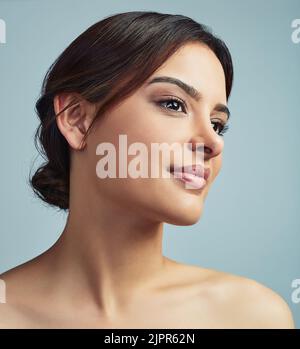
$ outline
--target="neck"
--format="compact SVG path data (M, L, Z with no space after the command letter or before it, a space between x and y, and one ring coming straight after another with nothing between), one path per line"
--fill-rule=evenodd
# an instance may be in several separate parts
M55 262L57 266L56 270L60 275L65 284L65 274L72 283L72 290L76 289L82 298L93 299L105 314L112 314L117 309L130 302L130 298L142 294L141 290L145 291L150 288L165 269L167 260L162 254L163 223L144 219L136 213L103 199L100 203L91 203L91 196L85 195L86 200L82 199L71 202L66 225L60 238L55 245Z

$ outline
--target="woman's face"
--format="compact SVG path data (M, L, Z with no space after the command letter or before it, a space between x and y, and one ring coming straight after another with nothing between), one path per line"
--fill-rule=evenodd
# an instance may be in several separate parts
M220 170L222 161L223 138L220 134L223 124L227 122L226 104L225 78L221 64L213 52L205 46L198 43L189 43L182 47L172 56L133 94L97 121L87 140L87 159L91 185L99 203L106 199L117 203L136 212L142 217L177 225L190 225L196 223L201 216L204 200L212 183ZM210 169L210 175L204 188L200 189L187 188L184 182L171 176L168 171L171 164L177 165L178 157L174 153L170 153L170 158L165 164L162 160L157 164L151 163L151 145L155 143L159 144L166 143L170 145L177 143L191 155L185 165L191 165L196 163L195 143L203 143L202 152L197 151L197 158L205 167ZM139 156L139 160L148 161L148 178L133 178L129 175L125 178L99 178L95 169L98 163L98 171L101 167L99 160L108 159L107 154L97 155L96 150L99 144L105 142L111 143L116 150L116 176L118 177L120 152L119 135L127 135L127 147L123 146L122 151L127 155L130 144L137 142L144 144L148 154L134 153L126 157L128 165ZM160 82L148 83L154 78L163 76L178 79L196 89L201 94L199 100L196 100L174 83L166 82ZM151 165L159 170L159 176L151 179ZM173 97L178 101L166 102ZM115 160L111 156L109 161ZM137 165L137 170L142 169ZM135 167L133 162L131 166Z

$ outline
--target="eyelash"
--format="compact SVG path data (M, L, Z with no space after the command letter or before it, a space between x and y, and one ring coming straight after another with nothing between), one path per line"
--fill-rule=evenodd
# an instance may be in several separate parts
M223 135L228 131L229 127L229 125L221 123L222 122L215 122L215 124L217 124L221 126L221 130L220 133L217 133L221 136L225 136Z
M161 105L162 103L176 102L182 106L184 107L184 112L186 112L186 105L184 102L177 98L173 97L169 98L167 98L163 100L156 102L159 106L165 109L169 110L170 109L166 107ZM221 127L221 131L218 133L220 136L224 136L224 134L228 131L229 127L229 125L221 122L214 122L214 125L219 125L217 126ZM179 112L177 111L175 110L175 112Z

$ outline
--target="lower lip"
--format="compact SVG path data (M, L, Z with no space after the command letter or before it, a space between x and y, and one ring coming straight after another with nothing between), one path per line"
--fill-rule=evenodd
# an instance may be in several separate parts
M173 175L175 179L178 179L186 184L186 188L195 189L201 189L205 186L206 182L207 181L203 178L189 173L179 172L172 172L174 173L170 173Z

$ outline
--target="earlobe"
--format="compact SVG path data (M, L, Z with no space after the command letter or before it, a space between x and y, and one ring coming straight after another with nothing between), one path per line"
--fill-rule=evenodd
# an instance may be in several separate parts
M86 142L82 143L83 138L87 131L89 124L89 109L87 105L84 100L79 98L73 94L62 94L54 96L54 108L56 116L56 120L58 128L69 144L73 149L78 150L83 150ZM75 103L63 111L64 107L65 108L75 101Z

